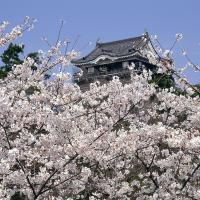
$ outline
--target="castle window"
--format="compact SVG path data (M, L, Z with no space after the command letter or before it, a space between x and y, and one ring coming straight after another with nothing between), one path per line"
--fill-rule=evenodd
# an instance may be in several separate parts
M106 66L102 66L99 68L100 72L106 72L107 71L107 67Z
M104 75L107 74L107 67L105 66L100 66L99 69L99 73L100 75Z
M94 72L94 67L89 67L88 70L88 74L93 74Z

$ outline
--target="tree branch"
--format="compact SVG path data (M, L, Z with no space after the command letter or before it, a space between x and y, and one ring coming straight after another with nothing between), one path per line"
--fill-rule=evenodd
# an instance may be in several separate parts
M181 191L185 188L187 184L191 179L195 173L200 167L200 164L198 164L191 174L185 181L182 186Z
M58 169L56 170L50 174L50 175L44 182L40 188L36 196L37 197L41 195L43 191L44 194L43 190L54 175L58 172L59 172L59 169ZM78 155L79 154L76 154L68 160L63 166L63 168L68 164L72 162Z

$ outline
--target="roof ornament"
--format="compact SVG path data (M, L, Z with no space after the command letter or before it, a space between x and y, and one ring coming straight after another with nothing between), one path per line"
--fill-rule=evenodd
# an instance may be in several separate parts
M150 37L149 36L147 29L145 27L144 32L144 34L143 35L146 40Z
M101 43L101 39L99 38L97 38L96 42L96 46L97 46Z

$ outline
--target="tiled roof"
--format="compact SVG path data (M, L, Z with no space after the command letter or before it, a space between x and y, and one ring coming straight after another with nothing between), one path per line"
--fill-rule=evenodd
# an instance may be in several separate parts
M97 44L94 50L86 56L82 58L75 60L74 60L71 62L75 65L79 65L87 63L89 63L94 60L100 56L106 56L118 58L125 56L126 57L130 55L131 56L132 56L134 52L141 48L145 48L145 46L147 43L147 39L143 36L138 36L140 37L129 38L127 39L110 42L104 43L97 43Z

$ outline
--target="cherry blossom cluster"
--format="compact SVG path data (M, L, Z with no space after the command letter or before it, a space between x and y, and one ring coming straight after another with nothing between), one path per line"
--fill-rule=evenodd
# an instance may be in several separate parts
M57 42L47 53L41 52L41 62L37 64L32 59L28 58L22 64L14 66L13 69L5 79L0 80L0 199L8 200L17 195L24 199L37 200L42 199L69 200L76 199L103 200L107 199L166 200L178 199L187 200L200 198L200 100L198 96L193 98L189 95L176 95L172 88L168 90L157 90L154 85L148 84L152 74L145 70L140 75L132 73L130 82L123 85L118 77L113 77L113 81L103 84L97 82L90 84L90 90L83 92L78 85L70 82L71 76L62 70L47 80L43 79L46 72L60 65L67 66L77 54L74 50L64 54L60 54L61 42ZM34 71L30 68L33 64L38 68Z
M157 53L158 54L153 55L149 52L147 57L151 63L158 66L159 67L158 72L158 73L163 74L161 73L167 74L165 73L174 75L174 77L177 83L189 93L192 94L196 91L200 95L200 91L192 86L187 79L187 78L184 74L185 70L189 69L190 68L194 72L200 72L200 68L199 65L195 64L189 56L187 52L184 50L181 51L182 56L184 56L187 62L186 62L185 66L181 67L177 67L172 57L173 53L173 50L178 42L179 42L183 39L183 35L182 33L178 33L176 34L175 35L175 40L170 49L164 49L158 39L158 38L157 34L151 37L151 41L154 43L154 47Z
M31 19L31 18L27 16L24 20L24 22L20 25L15 26L10 32L5 32L6 28L8 27L9 23L8 21L3 21L0 25L0 47L3 46L4 46L10 42L11 42L20 36L22 36L23 32L27 30L30 31L32 30L36 21L36 19Z

